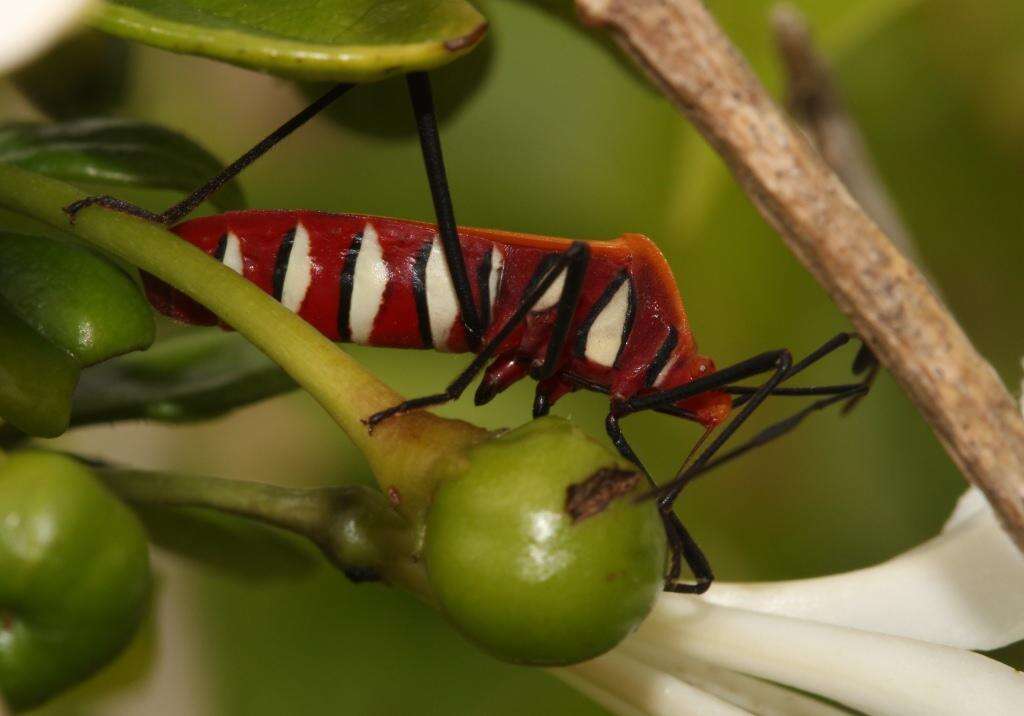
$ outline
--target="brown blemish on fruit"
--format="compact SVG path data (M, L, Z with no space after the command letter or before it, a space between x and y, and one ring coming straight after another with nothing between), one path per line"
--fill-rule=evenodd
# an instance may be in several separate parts
M635 471L616 468L601 468L584 481L570 485L567 489L565 509L575 523L602 512L615 499L633 490L640 480L640 474Z
M392 507L397 509L401 505L402 499L399 491L395 486L390 486L387 491L388 500Z

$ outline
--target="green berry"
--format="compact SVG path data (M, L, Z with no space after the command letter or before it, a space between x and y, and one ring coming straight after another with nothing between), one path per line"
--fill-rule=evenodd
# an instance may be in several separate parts
M636 500L647 489L637 469L562 419L542 418L469 449L445 467L449 480L440 487L428 515L424 554L431 586L446 616L465 636L499 658L518 663L543 665L568 664L592 658L614 647L645 618L662 586L665 557L665 534L654 500Z
M63 455L25 450L0 463L0 691L12 708L30 708L93 673L115 656L134 634L149 593L148 553L144 531L132 512L108 492L85 466Z

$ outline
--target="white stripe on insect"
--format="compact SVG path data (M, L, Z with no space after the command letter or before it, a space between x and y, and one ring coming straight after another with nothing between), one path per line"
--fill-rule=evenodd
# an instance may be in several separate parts
M588 333L585 349L585 357L592 362L609 368L613 365L622 343L624 328L629 313L629 303L630 281L627 279L622 282L608 303L595 318Z
M349 317L351 340L356 343L368 344L373 328L375 319L380 308L382 299L390 277L390 271L383 259L383 254L377 233L372 224L367 223L363 231L363 237L355 265Z
M535 312L541 312L557 304L562 294L565 282L566 271L564 268L560 270L559 275L537 302L532 310ZM550 274L545 273L545 278Z
M491 257L490 272L488 282L488 293L490 301L490 319L493 319L495 306L497 303L497 296L500 286L500 281L503 270L503 255L496 245L493 245L491 253Z
M237 235L232 232L228 232L226 240L225 250L222 260L223 265L233 270L240 275L244 275L244 264L239 239Z
M442 245L435 236L425 268L425 292L433 344L436 350L448 350L448 338L457 318L459 310L457 297Z
M289 254L281 296L281 302L285 307L294 312L298 312L307 293L312 279L312 268L310 258L310 237L305 227L300 223L295 226L292 248Z

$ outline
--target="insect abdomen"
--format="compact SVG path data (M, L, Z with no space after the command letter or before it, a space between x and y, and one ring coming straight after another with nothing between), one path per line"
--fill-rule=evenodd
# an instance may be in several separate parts
M435 227L417 222L353 215L336 215L305 211L246 211L196 219L173 228L177 234L260 287L331 339L378 346L462 351L467 348L456 299ZM473 284L474 300L492 301L503 259L493 243L477 237L464 237L460 238ZM190 324L216 324L216 317L193 300L149 276L145 284L150 301L160 312Z
M177 234L260 287L331 339L384 347L429 348L457 352L468 350L456 294L434 225L396 219L303 211L246 211L196 219L173 228ZM644 386L641 367L650 369L668 330L677 339L664 363L689 356L694 349L679 296L664 259L653 245L643 237L628 235L616 241L592 243L585 281L563 355L571 370L595 382L610 385L623 375L626 394ZM491 338L521 305L529 289L571 244L569 240L460 228L459 239L474 299L489 327L483 338ZM186 296L150 276L146 282L148 298L159 311L192 324L215 324L216 317ZM526 362L542 357L554 314L535 313L498 348L515 351ZM534 311L556 306L564 275L542 297Z

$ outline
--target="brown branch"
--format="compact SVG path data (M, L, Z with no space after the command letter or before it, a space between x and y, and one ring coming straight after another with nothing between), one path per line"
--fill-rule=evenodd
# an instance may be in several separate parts
M576 0L585 22L607 28L722 156L766 220L779 231L789 248L826 290L915 403L965 477L983 491L1020 549L1024 550L1024 419L994 370L977 351L923 277L864 212L838 178L802 134L788 120L699 0Z

